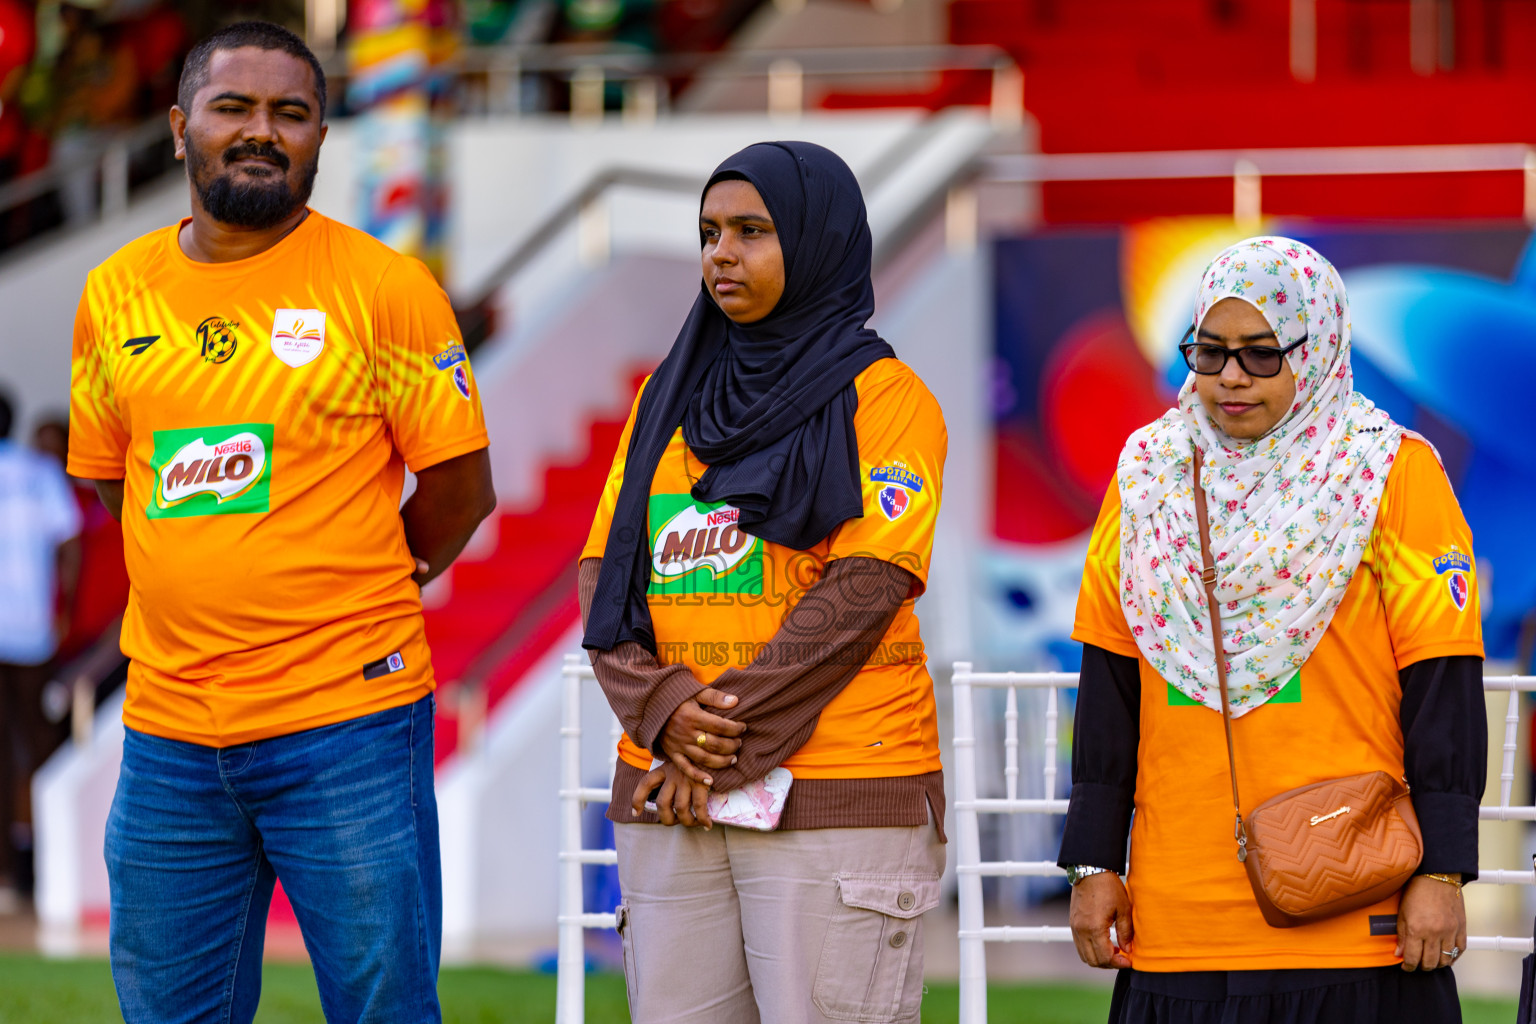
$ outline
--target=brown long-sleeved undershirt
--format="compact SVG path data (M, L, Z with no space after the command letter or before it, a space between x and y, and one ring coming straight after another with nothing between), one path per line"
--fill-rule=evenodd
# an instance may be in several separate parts
M822 710L856 676L883 637L916 583L909 571L875 558L852 557L834 560L785 619L779 629L748 666L726 670L710 686L739 698L736 708L714 714L748 723L736 765L711 772L718 791L727 791L762 776L791 756L813 734ZM886 778L795 779L781 817L780 829L923 825L932 817L943 839L944 797L941 770L922 775ZM655 656L635 642L624 642L609 651L589 651L600 685L630 738L659 757L659 740L672 713L702 687L685 665L660 665ZM622 823L658 821L655 813L632 814L632 794L647 772L619 760L607 818ZM602 559L588 557L579 564L579 594L584 624L597 584Z

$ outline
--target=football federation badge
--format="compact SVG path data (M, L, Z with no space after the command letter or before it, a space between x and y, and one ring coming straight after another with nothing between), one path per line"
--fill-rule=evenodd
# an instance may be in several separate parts
M326 314L322 311L311 309L278 309L275 313L271 337L272 351L280 361L293 368L302 366L316 359L324 348Z
M1460 612L1465 609L1469 596L1469 584L1466 575L1459 570L1451 573L1448 579L1448 587L1451 599Z
M911 496L909 492L901 486L892 484L884 487L878 492L879 502L881 510L888 520L894 521L900 518L910 506Z
M925 482L923 478L910 470L904 463L898 462L892 465L872 468L869 475L872 481L899 485L915 493L920 493L923 489Z
M1469 572L1472 567L1470 557L1453 545L1447 552L1433 559L1433 565L1437 574L1443 574L1449 571Z
M465 364L459 364L453 368L452 377L454 386L463 399L470 400L471 395L470 382Z
M440 370L446 370L467 360L467 350L462 344L455 342L449 344L443 351L433 356L434 365Z

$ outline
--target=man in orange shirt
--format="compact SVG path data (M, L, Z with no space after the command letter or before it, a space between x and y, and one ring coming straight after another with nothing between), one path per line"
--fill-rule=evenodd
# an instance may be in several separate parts
M69 472L92 480L123 523L131 591L121 639L129 659L123 765L107 831L113 973L126 1021L252 1020L258 1000L264 924L275 880L281 877L307 941L328 1021L435 1021L441 900L432 752L433 671L423 633L419 587L448 566L494 503L480 403L448 300L421 264L306 208L324 135L325 77L299 38L274 25L242 22L205 39L188 57L170 122L191 183L192 217L132 242L91 273L76 317ZM414 495L399 506L407 466L417 475Z

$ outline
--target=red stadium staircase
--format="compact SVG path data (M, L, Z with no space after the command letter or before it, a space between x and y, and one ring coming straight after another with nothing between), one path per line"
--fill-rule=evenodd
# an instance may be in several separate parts
M425 611L426 629L438 684L434 763L440 766L460 747L466 710L484 720L580 618L575 584L577 563L632 400L644 375L634 375L628 399L620 407L589 422L585 459L549 466L545 469L543 502L531 511L493 513L494 548L459 559L451 569L450 595L444 603ZM297 929L292 906L278 884L269 918L278 931Z
M495 546L485 554L463 557L450 569L450 594L446 602L425 612L427 634L439 687L435 761L441 764L458 749L468 718L489 716L526 674L580 618L575 585L578 556L586 540L598 500L634 394L644 375L635 375L625 404L589 423L585 458L573 463L550 465L544 472L543 502L531 510L494 514Z

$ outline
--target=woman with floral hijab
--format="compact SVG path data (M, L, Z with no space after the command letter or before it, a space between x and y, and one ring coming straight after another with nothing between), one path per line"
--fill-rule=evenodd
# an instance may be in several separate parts
M1073 638L1085 644L1073 759L1073 789L1060 858L1073 884L1071 924L1080 957L1092 966L1120 968L1110 1015L1113 1024L1170 1024L1460 1021L1452 966L1467 944L1460 886L1477 875L1477 807L1484 782L1487 737L1481 685L1482 646L1471 535L1434 449L1353 389L1348 302L1336 268L1302 242L1267 236L1238 243L1218 255L1201 278L1192 325L1180 349L1190 372L1175 408L1128 438L1090 543ZM1404 889L1375 905L1294 927L1267 924L1234 848L1230 773L1194 488L1206 496L1236 772L1245 811L1280 793L1315 782L1379 770L1406 781L1423 836L1422 864Z

